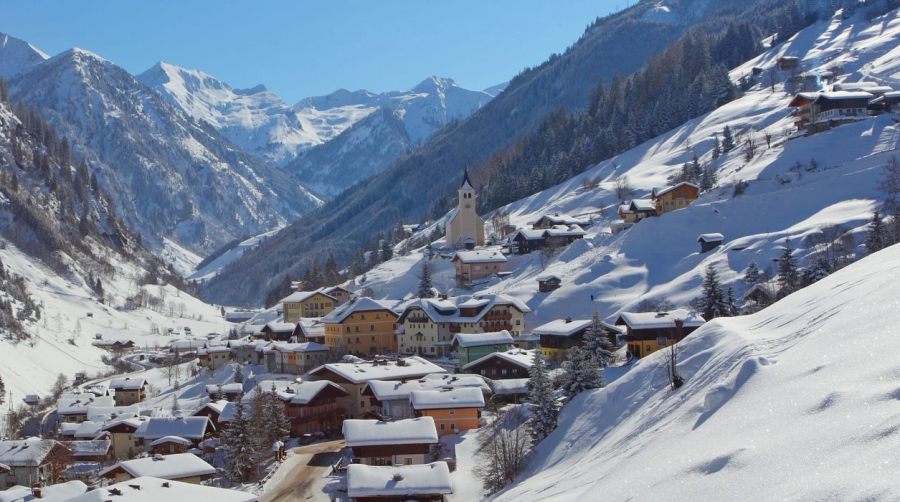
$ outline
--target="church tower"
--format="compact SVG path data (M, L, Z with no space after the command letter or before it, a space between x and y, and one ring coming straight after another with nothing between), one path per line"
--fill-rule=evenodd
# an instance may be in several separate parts
M476 213L476 191L470 180L466 169L462 183L458 191L459 200L458 207L454 210L450 220L446 227L446 242L445 247L452 248L479 246L484 246L484 223L481 217Z

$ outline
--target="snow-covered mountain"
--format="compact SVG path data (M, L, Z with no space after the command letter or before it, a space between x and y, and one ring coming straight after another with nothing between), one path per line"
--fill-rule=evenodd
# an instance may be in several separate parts
M109 195L120 216L131 228L136 230L156 249L162 249L164 238L169 238L193 251L213 249L239 235L262 232L284 225L320 202L287 174L239 150L205 122L192 119L115 64L87 51L73 48L27 69L10 80L10 90L47 117L70 141L75 158L84 157Z
M49 58L50 57L29 43L6 34L0 33L0 77L7 79Z

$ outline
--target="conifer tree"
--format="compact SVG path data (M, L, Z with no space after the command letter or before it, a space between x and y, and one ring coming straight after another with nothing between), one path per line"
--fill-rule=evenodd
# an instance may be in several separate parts
M288 439L291 433L289 420L285 414L282 402L275 394L266 394L263 407L263 420L265 435L265 441L269 448L277 441L284 441Z
M178 412L179 412L181 408L180 407L177 395L173 393L173 395L172 406L171 411L173 415Z
M579 394L585 390L600 388L604 386L604 382L600 368L595 360L587 352L576 345L570 348L567 352L567 359L562 365L566 372L563 382L563 390L567 397L570 399Z
M866 254L872 254L884 248L887 241L883 221L878 210L876 209L873 214L872 219L868 227L868 233L865 242Z
M800 283L800 275L797 263L794 257L789 238L785 239L785 246L781 255L778 261L778 283L779 289L778 294L778 298L782 298L790 294L799 289Z
M592 316L591 323L584 336L584 350L589 358L593 360L598 367L606 367L612 362L615 356L613 352L613 348L603 328L603 325L598 311L596 309Z
M730 126L726 125L723 131L723 136L722 149L724 152L728 152L732 150L735 146L735 142L732 131Z
M713 160L718 159L722 152L721 149L721 144L717 133L714 136L714 143L711 155Z
M716 271L712 265L707 266L702 287L702 295L700 303L703 317L708 321L717 317L721 317L729 315L730 310L728 307L724 293Z
M531 388L529 395L529 400L532 405L532 414L529 420L529 425L535 442L539 442L552 432L557 426L558 405L555 395L545 364L545 360L540 345L534 351L533 364L530 370Z
M0 375L0 405L1 405L5 402L6 394L5 385L2 378L2 375Z
M244 379L242 365L239 363L235 365L234 377L233 375L233 377L234 383L243 383Z
M756 284L760 282L760 270L758 266L754 261L750 261L747 267L743 280L746 284L751 285Z
M430 298L434 297L434 294L432 280L432 270L433 266L431 262L427 260L422 260L420 270L417 275L419 279L419 285L417 293L417 298Z
M734 293L734 288L729 284L727 291L726 303L727 307L727 316L731 317L740 315L740 310L737 305Z
M246 409L243 400L244 395L241 394L234 404L234 416L223 432L221 442L225 455L225 471L230 480L234 483L240 483L248 480L254 466L254 453L251 441L251 425L245 413Z

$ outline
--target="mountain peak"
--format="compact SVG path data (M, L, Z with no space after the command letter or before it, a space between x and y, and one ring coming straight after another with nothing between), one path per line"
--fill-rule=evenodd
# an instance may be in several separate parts
M27 42L4 33L0 33L0 76L7 79L49 58L49 56Z
M459 87L453 79L449 78L434 76L429 76L410 90L414 92L419 93L430 93L436 90L441 90L453 87Z

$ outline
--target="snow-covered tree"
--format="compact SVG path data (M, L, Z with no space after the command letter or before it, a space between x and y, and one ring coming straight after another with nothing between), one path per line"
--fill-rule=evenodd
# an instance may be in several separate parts
M595 310L592 316L591 323L584 335L584 350L589 358L595 360L597 367L607 367L614 359L613 347L608 338L603 327L599 312Z
M735 142L733 134L731 129L727 124L723 131L722 151L728 152L735 148Z
M419 284L417 294L417 298L431 298L435 297L432 281L433 265L431 261L427 260L422 260L420 269L417 275L419 279Z
M529 421L529 426L534 439L537 443L551 433L557 427L558 404L552 384L547 371L544 356L539 345L534 351L533 364L530 370L531 388L529 395L529 400L532 405L532 414Z
M782 298L796 291L800 286L800 274L795 256L794 258L789 237L785 241L785 245L778 262L778 282L779 290L777 294L778 298Z
M714 136L714 143L713 148L711 154L713 160L718 159L722 152L721 149L721 144L717 133Z
M180 411L180 406L177 395L173 393L173 395L171 411L173 415Z
M726 303L728 311L727 316L731 317L736 316L740 314L740 310L737 305L734 293L734 289L730 284L727 289Z
M234 383L243 383L244 380L243 371L242 365L239 363L235 365L234 378L233 376Z
M702 295L700 298L700 309L704 318L708 321L717 317L728 316L730 312L722 286L717 273L713 265L708 265L706 270L702 287Z
M252 443L251 424L246 413L246 409L242 393L235 402L233 419L224 430L221 439L222 448L225 453L225 470L227 475L232 482L239 483L247 481L252 473L255 466L255 454Z
M263 429L265 433L263 444L267 444L270 448L276 441L286 441L290 435L290 423L284 411L284 406L281 400L274 394L266 394L264 398L262 411L263 415Z
M865 242L866 254L872 254L882 249L886 246L887 240L883 221L878 210L875 210L871 221L868 227L868 233Z
M743 280L746 284L751 286L760 282L760 270L758 266L754 261L750 261L745 272Z
M604 380L599 366L594 358L588 353L576 345L570 348L567 352L567 360L563 363L563 367L566 371L563 381L563 390L568 398L572 398L585 390L600 388L604 386Z

